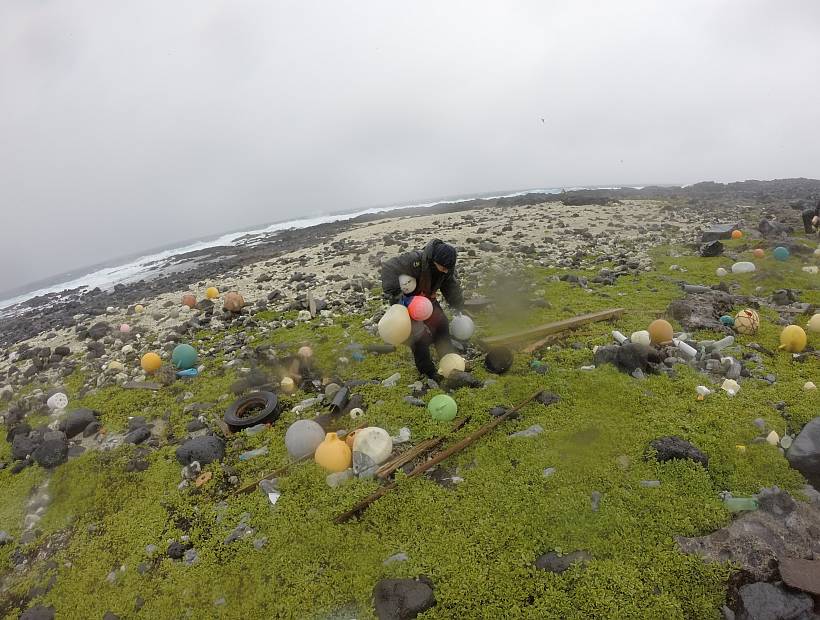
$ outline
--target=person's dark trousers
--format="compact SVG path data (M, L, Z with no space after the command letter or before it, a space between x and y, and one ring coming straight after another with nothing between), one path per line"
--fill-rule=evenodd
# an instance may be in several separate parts
M805 233L810 235L813 231L812 219L816 215L816 211L813 209L808 209L803 211L801 215L804 227Z
M423 323L426 327L414 340L411 347L417 369L423 374L431 378L436 378L437 370L431 358L430 347L434 344L439 358L453 351L449 335L449 322L439 303L434 300L432 316Z

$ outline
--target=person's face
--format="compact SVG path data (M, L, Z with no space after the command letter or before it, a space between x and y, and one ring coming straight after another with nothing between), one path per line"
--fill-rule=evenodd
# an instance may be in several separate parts
M448 273L449 271L447 268L434 261L434 265L439 272L444 273Z

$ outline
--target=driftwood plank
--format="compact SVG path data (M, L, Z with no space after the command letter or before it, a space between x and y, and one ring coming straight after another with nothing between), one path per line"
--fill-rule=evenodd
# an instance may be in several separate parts
M541 339L554 334L573 329L591 323L609 320L615 318L619 318L624 312L624 308L617 308L586 314L545 324L536 327L483 339L484 346L507 345L514 345Z

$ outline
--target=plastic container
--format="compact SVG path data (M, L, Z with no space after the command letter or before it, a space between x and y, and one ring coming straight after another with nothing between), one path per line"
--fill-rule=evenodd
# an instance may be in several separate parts
M745 497L733 497L724 499L724 506L732 513L747 511L753 511L758 509L758 503L755 498Z

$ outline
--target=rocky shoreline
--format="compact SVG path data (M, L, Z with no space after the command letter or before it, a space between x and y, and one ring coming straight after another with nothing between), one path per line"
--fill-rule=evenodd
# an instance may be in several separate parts
M747 617L762 600L809 610L812 600L781 585L771 562L812 558L804 543L820 525L820 508L810 486L803 490L810 502L795 503L805 478L819 483L820 428L809 380L817 371L817 352L811 347L793 355L773 352L779 329L817 308L817 289L799 265L815 265L813 248L787 231L799 221L800 196L820 182L795 181L734 188L655 188L529 196L398 212L279 233L235 247L210 249L170 260L198 266L150 281L67 297L64 306L49 311L50 299L33 300L21 315L8 320L0 366L0 402L7 433L0 473L10 485L24 484L22 515L0 535L13 569L0 582L0 611L29 607L27 618L52 618L71 580L103 581L105 604L78 595L77 603L113 619L156 602L165 586L150 581L167 570L190 588L213 594L213 607L242 606L240 593L195 572L202 563L218 573L239 554L276 554L292 541L279 520L284 513L289 528L311 528L306 539L349 535L330 520L366 482L354 470L327 475L311 464L293 475L299 482L268 480L251 500L237 499L240 486L282 465L287 424L300 418L350 428L364 420L390 431L395 445L414 443L439 431L425 414L425 398L441 390L455 397L475 419L469 429L507 410L498 404L539 387L534 403L492 449L477 450L474 462L433 469L428 478L450 496L426 489L395 512L428 505L429 497L477 512L476 523L493 519L482 486L523 504L502 519L520 520L523 531L540 531L545 523L527 518L572 509L555 522L585 521L584 539L513 540L518 554L503 565L518 571L522 556L540 573L593 575L618 554L599 523L614 514L619 527L672 504L686 519L665 515L655 535L705 559L736 560L743 568L730 583L727 613ZM477 344L456 343L468 366L441 385L415 378L405 351L374 342L382 309L378 278L380 261L441 236L460 248L459 274L468 296L484 290L491 304L482 321L512 323L566 316L621 305L630 309L615 327L634 331L662 315L679 324L682 344L643 344L636 330L633 342L612 344L609 326L597 325L571 336L572 342L519 353L514 370L503 376L485 373ZM390 578L392 567L437 554L416 540L414 522L397 542L387 542L356 591L357 614L368 615L367 596L381 619L446 606L468 576L439 556L434 580L413 567L415 578ZM54 511L67 510L65 497L84 484L79 471L109 482L100 500L118 494L114 505L139 520L147 507L162 513L139 546L119 526L110 513L87 511L71 529L55 526ZM740 224L757 245L789 247L794 263L769 262L772 273L715 282L715 267L745 259L754 244L701 245L714 224ZM282 420L238 430L225 421L230 401L260 390L278 394ZM694 333L733 334L721 317L750 306L768 317L757 342L695 338ZM687 565L694 586L707 581L713 589L699 602L680 592L675 595L693 617L722 599L717 571L699 562ZM178 378L169 362L179 345L193 344L200 358L193 379ZM682 560L664 547L643 547L643 531L630 540L636 552L657 553L655 570ZM37 586L16 600L5 595L17 576L38 570ZM369 525L380 538L405 525L376 511ZM105 572L81 554L98 539L110 554ZM759 506L720 531L723 506ZM139 362L147 351L159 353L160 370L148 375ZM286 597L313 606L285 588L279 614L302 610ZM779 544L789 518L800 526L789 545ZM72 544L71 561L60 567L41 561L60 556ZM674 585L688 575L678 568L658 579ZM188 613L207 614L208 600L188 604ZM205 286L218 285L222 299L207 300ZM534 593L542 576L521 572ZM246 304L233 307L226 292L236 290ZM316 558L290 564L295 572L316 564ZM544 503L555 484L561 489L553 503ZM176 591L163 592L176 612ZM181 303L185 292L194 295L192 307ZM630 570L644 562L619 559ZM431 536L446 535L447 528L436 525ZM654 518L637 529L658 527ZM646 603L632 594L626 604ZM502 596L495 587L483 597Z
M793 210L802 208L809 198L820 194L820 182L806 179L790 179L770 182L749 181L727 184L702 183L685 187L649 187L638 189L568 191L560 194L529 194L508 198L482 199L403 209L385 213L364 215L353 219L263 235L249 235L236 245L210 248L178 255L166 260L158 270L171 272L129 284L121 284L108 291L74 289L34 298L0 313L0 346L7 347L52 330L74 327L77 323L74 317L81 313L91 316L103 316L109 307L134 305L161 294L185 290L194 282L222 280L234 271L259 262L272 260L300 249L309 249L358 226L381 220L397 221L409 217L443 215L487 209L506 209L543 204L562 204L566 206L566 216L571 218L573 207L580 205L607 205L623 200L664 200L676 202L702 215L705 221L718 217L727 218L740 201L775 210L786 220L791 216L799 224ZM485 244L498 243L498 237L483 240ZM399 248L406 247L397 235ZM795 196L807 196L804 201ZM439 235L445 231L430 231Z

